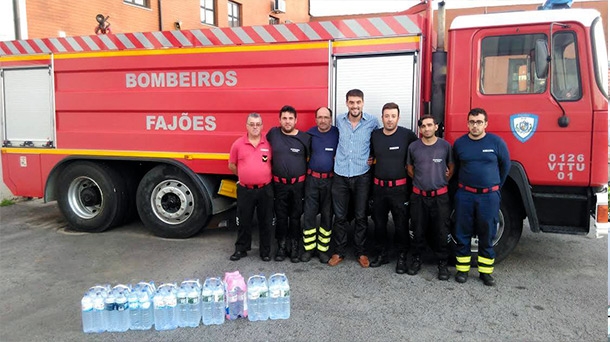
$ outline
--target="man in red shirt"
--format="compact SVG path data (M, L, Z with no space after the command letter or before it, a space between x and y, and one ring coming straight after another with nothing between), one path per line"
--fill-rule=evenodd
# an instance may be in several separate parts
M232 172L238 176L237 199L237 220L238 231L234 254L230 258L233 262L246 256L251 247L252 228L254 212L256 207L259 230L260 256L263 261L270 261L271 237L273 214L273 191L271 183L272 177L271 165L272 151L270 144L262 133L263 125L261 116L257 113L249 113L247 120L247 135L241 137L234 142L231 148L228 167Z

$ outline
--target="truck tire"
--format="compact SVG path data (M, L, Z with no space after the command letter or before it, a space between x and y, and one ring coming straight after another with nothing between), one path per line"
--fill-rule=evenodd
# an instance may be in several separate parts
M77 161L67 166L65 170L59 175L57 183L58 205L60 210L68 222L69 227L77 231L92 232L101 232L122 223L126 212L128 197L126 186L124 181L118 172L105 164L86 161Z
M520 219L516 208L516 203L511 193L507 192L503 192L499 215L498 226L496 236L493 241L494 250L496 254L495 260L495 264L499 263L507 257L515 248L521 236L523 228L523 220ZM476 267L478 252L478 237L474 235L471 241L471 253L472 251L471 265ZM452 234L451 245L452 243L453 256L450 260L451 264L455 264L455 241ZM455 227L454 211L452 212L451 226ZM455 232L453 227L452 232Z
M188 238L198 233L205 225L210 217L209 205L210 201L206 194L201 193L192 179L176 167L169 165L159 165L147 172L140 182L137 191L136 202L139 215L145 226L156 236L168 238Z

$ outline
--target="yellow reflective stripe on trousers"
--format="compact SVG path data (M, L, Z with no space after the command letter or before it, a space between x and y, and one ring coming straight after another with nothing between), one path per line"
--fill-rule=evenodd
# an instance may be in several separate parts
M325 252L329 250L329 246L325 245L318 244L317 246L317 250L321 252Z
M319 227L319 233L324 236L329 237L331 234L332 230L326 230L325 228L321 227Z
M316 248L316 243L314 242L315 243L305 244L304 243L304 248L306 251L310 251Z
M321 243L327 244L330 243L331 239L330 237L326 238L325 238L320 235L318 237L318 241Z
M471 256L456 256L456 259L457 263L466 264L470 264L471 260Z
M311 235L315 235L316 233L316 228L312 228L308 230L304 230L303 233L303 235L307 236Z
M483 264L489 266L493 266L495 261L495 259L485 258L487 257L478 256L478 260L477 258L478 264Z
M494 269L494 267L492 266L485 266L479 263L478 268L479 273L486 274L492 274Z
M456 264L456 271L463 272L469 272L470 268L470 264Z
M316 236L314 235L312 236L304 236L303 239L304 244L309 244L307 243L315 242L316 240Z

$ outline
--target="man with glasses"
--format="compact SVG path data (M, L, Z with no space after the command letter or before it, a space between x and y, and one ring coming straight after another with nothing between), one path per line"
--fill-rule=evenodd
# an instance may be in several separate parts
M315 113L316 126L310 128L307 132L311 137L311 154L308 166L305 188L304 221L303 240L304 252L301 256L300 260L307 263L317 251L320 263L327 263L330 258L328 253L331 236L332 213L331 190L333 175L333 164L339 137L338 129L332 125L332 111L326 107L319 107ZM320 225L317 224L317 216L320 212Z
M494 265L495 253L493 247L493 241L496 234L501 197L500 190L508 175L511 164L509 153L506 143L499 136L485 131L488 125L488 117L486 111L480 108L474 108L468 114L468 123L469 133L457 139L454 144L454 155L458 172L458 189L455 196L456 205L455 209L456 221L455 229L456 251L456 282L465 283L468 277L471 263L471 237L476 234L479 240L478 251L478 269L480 279L488 286L494 286L496 282L492 276Z
M275 235L278 245L275 261L284 261L289 249L291 262L295 263L299 262L300 252L299 244L302 234L300 220L303 210L304 183L306 178L307 162L311 140L309 135L296 129L297 117L296 109L291 106L284 106L279 111L280 126L272 128L267 134L267 139L273 148L274 156L272 168L275 198L276 230ZM287 238L290 242L290 247L287 246Z
M262 132L263 125L261 116L257 113L250 113L247 118L247 134L237 139L231 147L228 166L231 171L238 176L237 197L237 225L238 229L234 255L230 255L230 260L236 261L247 255L247 251L251 249L251 242L254 211L256 208L259 230L260 257L264 261L270 261L271 237L273 214L273 190L271 185L272 175L271 168L272 152L271 147Z

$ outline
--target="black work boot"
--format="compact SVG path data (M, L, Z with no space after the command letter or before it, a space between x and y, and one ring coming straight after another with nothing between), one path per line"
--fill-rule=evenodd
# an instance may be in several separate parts
M449 271L447 265L447 260L445 259L441 259L443 260L439 260L438 267L438 279L440 280L444 280L444 281L448 280L450 276Z
M370 264L370 267L379 267L384 264L388 264L389 262L389 260L387 254L385 250L382 250L381 253L376 256Z
M458 271L455 276L455 278L456 282L460 283L464 283L467 281L468 277L468 272L462 272Z
M496 284L495 280L492 276L491 274L480 273L479 278L483 281L486 286L495 286Z
M400 274L404 274L407 270L407 254L405 253L400 253L397 261L396 268L396 273Z
M276 261L284 261L286 257L286 243L285 239L280 239L282 240L278 240L278 247L275 258L273 259Z
M326 252L318 252L318 256L321 263L326 264L329 262L330 258Z
M407 270L407 274L411 275L415 275L420 271L421 267L422 264L421 259L419 254L414 254L410 265L409 266Z
M293 263L297 263L300 261L299 258L299 244L298 240L294 239L291 239L291 244L290 261Z
M304 262L308 262L310 261L312 257L312 253L309 251L305 251L300 257L300 261Z

